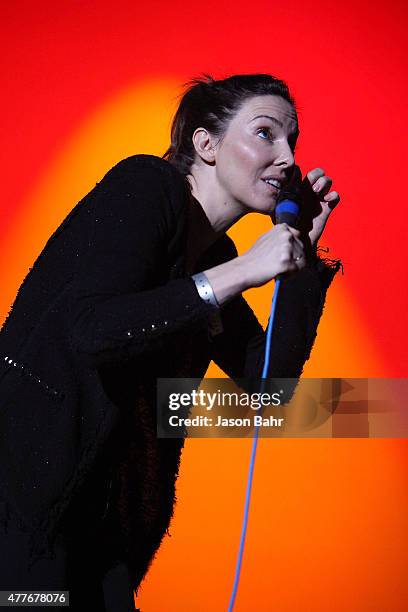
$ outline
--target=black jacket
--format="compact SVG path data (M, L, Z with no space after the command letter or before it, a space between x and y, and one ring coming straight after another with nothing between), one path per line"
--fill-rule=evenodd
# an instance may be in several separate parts
M231 377L261 376L265 333L243 297L238 296L221 309L224 332L210 337L206 325L215 308L202 301L191 278L184 271L190 206L199 205L191 196L184 177L169 163L155 156L136 155L119 162L71 212L50 238L20 288L0 334L0 494L12 507L23 525L32 535L32 554L46 554L66 509L116 432L113 455L118 475L123 528L136 589L171 519L182 440L157 440L155 429L155 383L157 377L203 377L211 358ZM310 353L328 287L338 268L318 260L282 284L271 353L271 376L298 377ZM226 235L209 248L196 265L197 272L237 256L233 242Z

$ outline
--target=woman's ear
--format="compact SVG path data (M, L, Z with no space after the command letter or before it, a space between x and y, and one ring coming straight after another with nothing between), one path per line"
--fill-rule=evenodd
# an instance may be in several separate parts
M204 128L197 128L193 134L192 139L195 150L197 154L201 159L207 163L213 164L215 161L215 140L211 134Z

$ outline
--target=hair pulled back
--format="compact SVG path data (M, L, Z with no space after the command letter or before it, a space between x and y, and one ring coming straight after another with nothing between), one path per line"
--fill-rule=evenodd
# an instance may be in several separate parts
M215 80L210 74L204 74L200 77L194 78L185 84L186 89L182 96L171 126L171 144L162 157L166 159L184 175L188 175L195 158L195 151L192 139L195 130L200 126L216 137L222 138L227 129L229 122L247 99L260 95L277 95L285 99L295 107L295 103L285 82L269 74L252 74L234 75L222 80Z

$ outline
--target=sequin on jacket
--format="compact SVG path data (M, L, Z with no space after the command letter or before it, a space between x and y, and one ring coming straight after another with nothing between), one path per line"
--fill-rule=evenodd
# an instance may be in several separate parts
M193 202L184 177L166 161L154 156L136 155L120 162L77 204L48 241L21 286L0 334L0 494L12 506L23 528L31 533L31 559L52 554L52 544L67 508L110 443L112 463L119 490L117 503L125 545L135 590L143 578L169 524L173 512L175 484L183 441L156 438L155 393L157 377L202 377L212 359L232 378L261 377L265 332L242 295L221 307L223 332L213 336L208 333L208 321L215 308L201 300L193 281L185 271L185 263L188 211ZM282 284L272 343L270 377L299 377L310 354L327 289L341 264L318 259ZM196 271L204 270L237 256L234 242L226 235L212 245L197 263Z

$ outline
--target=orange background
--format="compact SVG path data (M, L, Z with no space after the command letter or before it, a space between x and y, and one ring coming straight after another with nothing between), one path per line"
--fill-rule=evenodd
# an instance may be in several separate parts
M3 175L0 208L0 319L5 319L18 287L46 240L71 208L117 160L136 153L162 154L167 147L171 117L183 82L205 71L219 79L232 73L269 72L287 80L298 102L301 134L297 159L304 171L320 165L332 177L342 199L320 243L331 248L329 255L342 258L345 270L330 289L315 348L304 372L307 376L402 377L407 375L405 316L407 311L404 162L406 130L406 11L404 2L373 1L369 7L360 0L331 3L294 0L289 3L212 1L197 3L152 1L144 5L131 1L56 2L15 0L2 6L1 34L3 59L1 113L3 119L2 160ZM407 468L408 448L406 440L286 440L264 439L259 442L249 526L236 610L302 610L394 611L407 609ZM232 583L239 537L251 440L194 440L186 441L173 524L136 598L143 612L226 610ZM241 253L271 226L262 215L250 215L229 231ZM273 284L245 294L262 323L266 324ZM224 375L212 363L207 376Z

